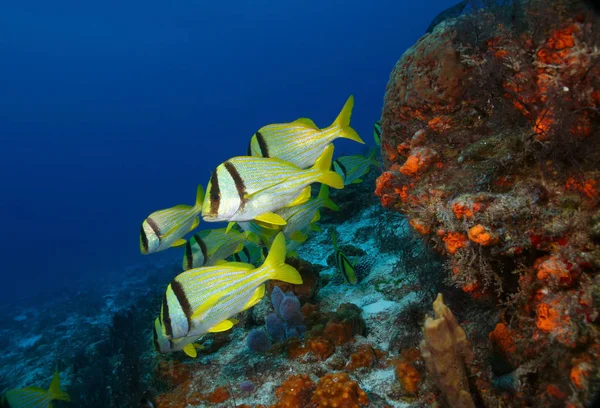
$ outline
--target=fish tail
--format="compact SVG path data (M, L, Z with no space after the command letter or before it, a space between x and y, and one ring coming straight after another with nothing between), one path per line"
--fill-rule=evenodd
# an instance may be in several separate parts
M204 200L205 196L205 192L203 187L202 185L198 185L196 197L195 207L200 210L201 210Z
M275 238L270 248L266 259L263 265L267 267L269 278L295 284L302 284L302 279L298 271L293 267L285 263L286 255L286 243L284 234L281 231Z
M316 181L329 186L337 189L341 189L345 186L342 177L338 173L334 171L330 171L332 160L334 148L333 144L329 144L320 156L316 160L314 165L311 169L318 171L320 171Z
M380 163L375 158L377 148L372 148L369 155L368 159L369 159L371 164L375 166L380 166Z
M66 392L62 391L60 385L60 381L58 369L56 369L54 373L53 378L48 391L50 395L52 400L61 400L70 402L71 400L70 396Z
M337 211L339 210L339 207L330 199L329 192L329 186L325 184L321 184L320 191L319 190L318 198L322 200L323 206L324 206L332 210Z
M354 104L354 98L352 94L346 102L344 106L332 125L332 127L336 127L339 128L339 137L346 138L357 142L363 144L365 143L360 137L356 131L350 126L350 121Z

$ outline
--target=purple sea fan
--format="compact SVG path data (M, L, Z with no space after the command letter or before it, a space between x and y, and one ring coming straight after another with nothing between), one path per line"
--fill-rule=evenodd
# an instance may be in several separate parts
M266 332L262 329L254 329L249 332L246 340L248 348L253 352L258 353L263 353L269 350L271 346L271 342Z
M285 340L285 332L284 323L276 313L270 313L266 319L265 325L268 333L271 337L274 342L281 342Z

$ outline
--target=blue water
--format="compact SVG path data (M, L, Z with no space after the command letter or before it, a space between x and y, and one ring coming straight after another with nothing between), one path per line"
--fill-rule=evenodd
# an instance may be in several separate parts
M352 126L371 144L371 123L379 118L387 79L398 57L421 36L435 15L455 2L451 0L404 2L393 0L267 0L208 2L195 0L67 1L20 0L0 4L0 155L1 273L4 301L20 301L98 282L117 281L126 265L182 256L177 249L146 257L139 253L139 229L141 221L152 211L178 204L193 204L197 183L206 184L211 170L228 157L245 154L249 137L262 125L308 116L320 126L329 126L350 94L356 95ZM348 140L336 142L336 154L360 153L362 146Z

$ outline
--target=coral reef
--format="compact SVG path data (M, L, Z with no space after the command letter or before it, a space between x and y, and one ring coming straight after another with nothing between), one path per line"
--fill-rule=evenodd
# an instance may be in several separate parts
M597 327L600 303L593 300L597 290L600 253L598 234L600 164L600 19L583 2L558 0L553 2L515 0L508 2L471 2L469 13L443 21L403 54L393 70L386 91L381 123L384 172L376 181L375 191L384 207L405 213L413 230L447 259L447 279L477 303L500 312L486 337L477 336L478 350L489 346L492 371L498 384L512 384L494 397L486 395L476 397L490 407L495 397L510 407L541 401L548 406L584 406L598 390L598 385L586 379L598 376L600 368L592 361L600 343Z

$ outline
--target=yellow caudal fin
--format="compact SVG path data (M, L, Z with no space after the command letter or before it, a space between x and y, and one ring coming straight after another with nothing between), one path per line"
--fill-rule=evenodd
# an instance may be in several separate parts
M350 125L350 121L354 104L354 99L352 94L346 102L344 106L336 119L332 125L332 127L339 127L339 137L346 138L357 142L363 144L365 143L360 137L357 133Z
M183 350L185 354L192 358L196 358L197 356L197 352L196 348L193 343L191 343L184 346Z
M70 402L71 400L70 396L65 392L61 390L60 383L58 368L55 372L48 391L50 395L52 400L61 400Z
M342 177L338 173L334 171L330 171L334 148L333 144L329 144L325 149L321 155L316 159L315 163L311 169L319 171L320 173L317 177L317 181L321 183L337 189L341 189L345 186Z
M322 184L318 195L318 198L322 200L322 205L330 209L335 211L339 211L339 207L330 199L329 192L329 186L325 184Z
M284 234L280 231L275 238L269 250L269 252L263 266L267 268L267 273L270 279L273 279L294 284L302 284L302 279L298 271L293 267L285 263L286 255L286 243Z
M202 185L198 185L196 197L195 208L199 210L200 211L202 207L204 200L205 196L205 192L203 187Z
M302 191L300 195L289 204L285 207L291 207L303 204L304 203L310 199L311 193L311 187L309 186Z

